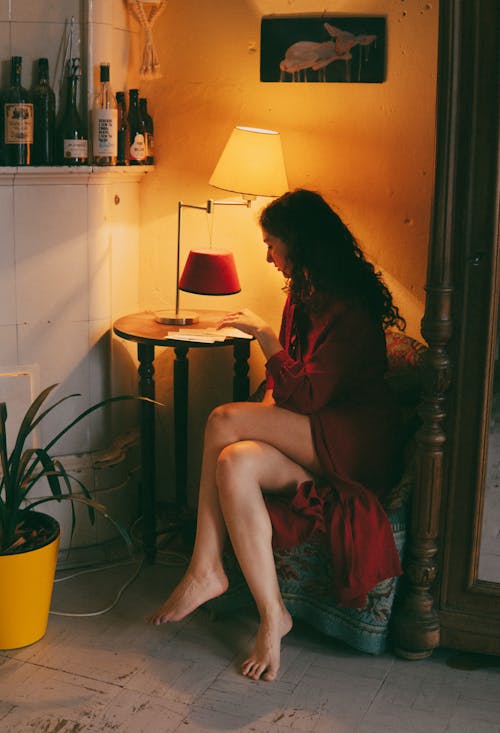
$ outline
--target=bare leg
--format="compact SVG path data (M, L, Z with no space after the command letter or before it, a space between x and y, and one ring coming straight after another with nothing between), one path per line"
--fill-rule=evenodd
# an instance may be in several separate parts
M183 578L159 609L147 617L148 622L158 625L170 621L179 621L207 601L227 591L228 583L222 564L222 550L226 535L225 523L220 508L215 480L216 465L219 454L224 445L220 440L216 430L212 430L210 418L205 433L198 503L196 539L191 560Z
M311 474L268 444L252 441L241 441L222 450L217 467L217 481L221 506L234 550L259 612L260 624L254 648L242 666L242 673L252 679L275 680L279 671L281 638L292 628L292 619L284 604L280 593L271 544L272 534L271 521L260 489L296 489L301 482L311 478Z
M227 505L225 515L222 514L216 478L217 461L223 449L240 441L254 439L273 446L281 453L312 471L317 472L319 467L313 446L308 418L276 407L249 403L232 403L215 409L209 418L206 431L199 493L197 532L192 558L184 577L163 605L147 619L150 623L157 624L181 619L205 602L223 593L227 588L228 581L222 566L222 552L230 510ZM287 482L275 484L271 481L262 485L266 488L282 489ZM267 516L267 512L260 496L261 507ZM260 478L254 478L254 485L258 485ZM294 464L296 470L301 468Z

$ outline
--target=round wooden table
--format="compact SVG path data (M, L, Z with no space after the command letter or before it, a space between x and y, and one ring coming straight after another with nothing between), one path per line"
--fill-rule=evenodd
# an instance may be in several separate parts
M200 320L196 324L177 327L160 323L155 320L155 312L148 311L127 315L116 320L113 325L114 333L123 339L137 343L139 396L155 400L154 367L155 347L173 348L175 353L173 382L174 394L174 443L175 469L175 497L176 511L179 516L186 508L188 387L189 368L188 353L190 348L217 348L232 347L234 356L233 400L244 401L249 397L248 361L250 350L250 340L246 338L227 338L223 341L208 342L196 339L196 334L187 332L214 327L227 311L199 310ZM155 406L153 402L142 401L140 424L141 448L141 495L143 518L143 547L148 561L154 561L156 550L155 463ZM169 333L178 332L179 328L190 337L186 341L168 337Z

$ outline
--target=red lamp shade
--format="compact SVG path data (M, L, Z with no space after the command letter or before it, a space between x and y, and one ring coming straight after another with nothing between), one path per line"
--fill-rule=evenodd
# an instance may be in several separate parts
M241 288L237 273L233 254L225 250L190 250L178 287L185 292L208 295L230 295L240 292Z

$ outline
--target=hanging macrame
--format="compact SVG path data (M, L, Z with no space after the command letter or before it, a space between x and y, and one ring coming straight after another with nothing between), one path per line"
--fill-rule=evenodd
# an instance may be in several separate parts
M146 79L159 78L161 74L159 60L154 44L153 35L153 26L159 16L166 6L167 0L150 0L149 2L145 0L128 0L129 8L141 25L143 29L145 38L142 59L142 63L140 69L140 77Z

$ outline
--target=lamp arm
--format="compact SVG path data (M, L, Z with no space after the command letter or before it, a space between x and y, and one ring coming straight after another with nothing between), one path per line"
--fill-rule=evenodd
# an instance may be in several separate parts
M210 214L214 205L233 205L250 207L254 197L248 196L244 196L243 200L239 201L213 200L208 198L206 205L191 205L178 200L177 229L177 249L176 272L176 289L175 312L177 315L179 312L179 291L180 269L180 257L181 235L181 223L182 209L187 208L205 211Z
M177 249L176 272L176 291L175 310L176 316L179 312L179 290L180 268L180 256L181 234L181 221L182 209L185 208L195 209L210 212L210 202L209 200L205 206L188 204L178 201L177 230Z

